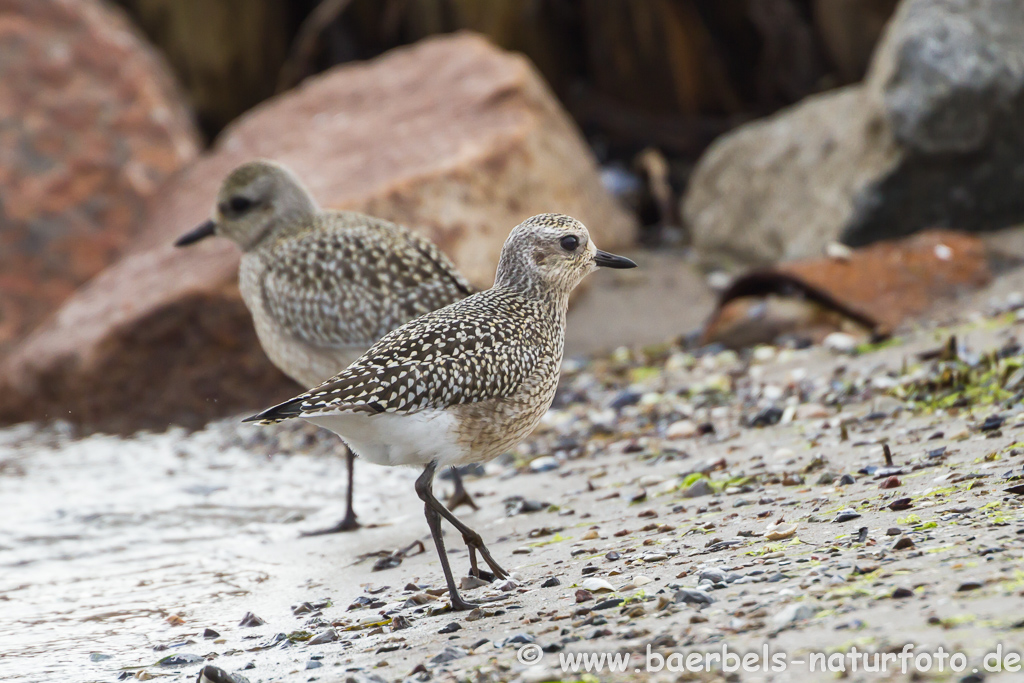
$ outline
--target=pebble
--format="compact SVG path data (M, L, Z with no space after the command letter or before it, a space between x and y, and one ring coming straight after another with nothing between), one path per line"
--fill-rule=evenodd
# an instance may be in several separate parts
M813 618L821 610L817 606L801 603L788 605L771 619L772 626L776 629L780 629L795 623Z
M619 605L623 602L623 598L610 598L599 602L595 604L593 608L595 611L600 610L608 609Z
M323 666L323 663L317 660L309 660L306 664L305 669L308 670L320 668Z
M339 638L337 633L332 627L315 636L308 641L308 645L316 645L328 643L336 641Z
M591 577L583 581L580 585L582 589L592 593L607 592L612 592L616 589L607 580L595 577Z
M697 435L698 431L698 426L693 421L683 419L672 423L667 429L665 433L666 438L671 439L682 439L691 438Z
M675 594L675 598L676 602L680 602L699 605L703 606L711 604L715 602L715 598L703 590L695 589L688 589L684 588L679 590Z
M263 619L251 612L247 612L243 617L239 625L242 627L254 627L263 625L266 623Z
M160 667L173 667L198 663L204 661L204 658L200 655L188 653L177 653L161 659L158 663Z
M853 520L862 516L862 515L851 508L847 508L839 512L833 520L833 523L840 523Z
M550 577L544 581L541 585L542 588L554 587L561 584L560 580L556 577Z
M684 498L693 498L705 496L715 493L707 479L701 478L694 482L681 493Z
M766 532L764 536L765 540L772 541L784 540L794 536L798 528L798 524L793 524L788 527L779 528L777 527Z
M916 547L914 543L910 537L906 536L902 536L893 544L892 549L895 550L901 550L914 548Z
M456 622L451 622L438 630L438 634L447 634L452 633L461 629L461 625Z
M858 345L857 338L849 334L838 332L833 332L826 336L822 343L824 347L831 350L842 353L850 353L854 351Z
M542 456L530 462L530 470L536 473L550 471L559 468L560 464L556 458L552 456Z
M431 664L440 664L460 659L467 656L468 652L464 649L452 646L447 646L439 653L430 659Z
M894 476L890 476L882 481L879 485L879 489L889 489L899 487L901 483L898 477Z
M196 678L197 683L249 683L248 678L236 673L229 673L218 667L211 665L206 665L201 670ZM249 669L256 667L247 665L245 668Z
M960 584L956 591L961 592L977 590L983 587L983 583L975 580L971 580Z

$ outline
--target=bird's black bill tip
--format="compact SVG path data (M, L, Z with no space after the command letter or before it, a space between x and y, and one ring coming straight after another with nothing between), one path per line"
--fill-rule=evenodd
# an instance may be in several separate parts
M604 267L622 269L636 268L637 264L633 261L627 258L598 250L594 257L595 264L600 267Z
M175 247L182 247L190 245L215 234L215 224L212 220L208 220L189 232L183 235L174 242Z

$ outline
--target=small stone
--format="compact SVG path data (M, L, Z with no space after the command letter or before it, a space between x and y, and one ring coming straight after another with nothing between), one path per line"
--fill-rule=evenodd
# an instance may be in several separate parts
M623 598L611 598L599 602L594 605L593 610L602 610L611 608L616 607L623 602Z
M581 538L581 540L596 540L600 538L598 531L593 529L589 529Z
M480 578L471 575L469 576L460 577L460 582L459 589L470 590L483 586L490 585L490 582Z
M266 623L263 619L251 612L247 612L243 617L239 625L242 627L255 627L263 625Z
M957 587L957 592L963 592L977 590L983 587L983 583L975 580L971 580L960 584L958 588Z
M848 474L844 474L838 481L838 485L843 485L841 486L850 485L856 483L856 479L852 475Z
M229 673L218 667L211 665L206 665L201 670L196 680L200 683L249 683L248 678L236 673ZM247 669L252 669L256 666L251 663L242 668Z
M909 598L914 596L913 590L903 587L898 587L892 593L891 597L895 599Z
M585 580L580 584L581 588L592 593L609 592L613 592L615 589L607 580L595 577L592 577Z
M338 640L338 633L332 628L326 630L310 639L308 642L309 645L316 645L328 643Z
M443 627L437 632L440 634L446 634L453 633L461 629L461 625L456 622L451 622Z
M309 670L320 668L323 666L323 662L316 660L308 660L304 669Z
M707 479L701 478L694 482L681 493L684 498L693 498L705 496L715 493Z
M92 662L98 662L108 660L112 658L112 655L105 654L99 653L91 653L88 659Z
M784 540L794 536L798 528L798 524L793 524L788 527L777 527L766 532L764 536L765 540L772 541Z
M178 653L161 659L158 663L160 667L173 667L193 664L204 661L203 657L199 655L188 653Z
M549 456L544 456L535 459L530 462L530 470L537 473L558 469L560 465L559 461L555 457Z
M908 509L912 506L912 498L901 498L891 502L887 507L893 511L900 511Z
M575 602L580 603L592 600L594 595L589 591L584 589L579 589L575 591Z
M910 549L915 548L915 544L911 538L907 536L902 536L893 544L892 549L895 550L899 550Z
M464 649L452 646L447 646L439 653L430 659L431 664L440 664L459 659L467 656L468 652Z
M789 605L773 617L771 621L774 628L780 629L800 621L805 621L814 617L821 608L808 604L800 603Z
M850 353L854 351L858 344L857 338L849 334L838 332L833 332L826 336L822 343L826 348L841 353Z
M701 606L708 605L715 602L715 598L703 590L695 589L684 589L677 590L675 597L676 602L680 602L699 605Z
M890 489L898 487L902 484L897 476L890 476L881 482L879 486L880 489Z
M559 586L561 582L557 577L550 577L544 581L541 585L542 588L545 588Z
M644 562L649 563L661 561L668 559L668 555L661 553L652 553L650 554L645 554L642 559Z
M833 523L840 523L849 521L861 517L862 515L851 508L847 508L839 512L833 520Z
M698 427L693 421L683 419L673 423L666 429L665 436L669 439L681 439L692 438L698 434Z

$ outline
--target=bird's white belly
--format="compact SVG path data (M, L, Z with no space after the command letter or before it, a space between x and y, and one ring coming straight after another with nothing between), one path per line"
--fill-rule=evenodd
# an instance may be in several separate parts
M457 440L454 415L442 410L425 410L413 414L391 413L370 414L366 413L348 413L304 416L307 421L332 431L339 435L358 456L374 463L387 466L406 465L425 465L436 460L440 467L460 461L465 455Z

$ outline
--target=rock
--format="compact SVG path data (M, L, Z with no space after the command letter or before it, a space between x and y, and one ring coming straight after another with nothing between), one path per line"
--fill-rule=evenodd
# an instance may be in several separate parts
M693 422L685 419L674 422L666 429L665 436L670 439L682 439L691 438L697 435L698 431L698 426Z
M211 665L206 665L201 669L197 679L197 683L249 683L248 678L236 673L229 673L218 667Z
M246 612L239 624L242 627L254 627L263 625L266 623L263 619L251 612Z
M834 523L843 523L861 517L862 515L851 508L847 508L840 511L832 521Z
M431 664L439 664L448 662L468 656L468 652L464 649L452 646L447 646L439 653L430 659Z
M698 609L715 602L715 598L703 590L695 589L684 589L678 590L675 594L675 598L676 602L680 602L698 605Z
M701 478L694 482L681 493L684 498L692 498L710 495L714 492L713 489L707 479Z
M446 634L453 633L461 629L461 625L456 622L451 622L437 631L440 634Z
M583 581L580 585L581 588L592 593L608 592L612 592L616 589L607 580L595 577L591 577Z
M805 621L812 618L822 609L816 606L802 603L788 605L771 619L772 626L777 630L782 629L801 621Z
M561 584L560 580L556 577L550 577L544 581L541 585L542 588L554 587Z
M1024 138L1019 125L1024 109L1024 5L1010 0L908 0L901 3L879 43L864 83L811 97L771 117L741 127L717 140L698 162L682 207L697 249L713 261L737 261L760 264L821 254L831 241L856 246L938 225L967 230L995 229L1024 221L1024 197L1017 190L1019 174L1024 173Z
M308 645L315 645L324 644L336 641L338 638L338 633L332 628L330 628L315 636L308 641Z
M198 154L199 138L175 82L161 55L144 41L120 10L100 0L69 2L6 0L2 8L3 26L0 47L0 225L0 358L59 306L76 288L115 260L144 225L145 205L165 180Z
M539 473L557 469L560 465L558 459L552 456L543 456L532 460L529 464L530 470L533 472Z
M221 180L237 164L255 157L271 157L290 166L324 206L358 210L407 225L430 236L478 287L491 284L501 244L513 226L531 214L559 210L586 223L596 242L609 251L633 242L635 223L602 188L594 160L582 137L531 65L522 57L496 49L477 35L460 34L431 38L365 63L339 66L254 109L225 130L211 151L165 187L131 253L76 293L51 321L19 346L0 373L5 389L0 415L7 422L53 415L109 429L161 428L172 422L195 426L212 417L233 414L294 394L296 387L265 360L237 290L237 248L221 239L176 251L173 240L206 218Z
M199 655L190 653L178 653L162 658L158 663L159 666L167 668L185 666L205 661L203 657Z
M893 544L892 549L895 550L899 550L910 549L915 548L915 545L911 538L907 536L902 536Z
M740 276L720 295L717 308L706 324L701 340L705 344L718 342L734 348L773 341L783 336L822 342L828 348L844 353L854 352L858 344L869 341L870 335L888 335L905 322L921 317L941 301L952 300L991 281L986 245L978 237L946 230L928 230L905 239L886 241L856 249L843 259L815 258L786 262L770 268L759 268ZM874 383L890 379L876 376ZM800 310L801 314L782 317Z

